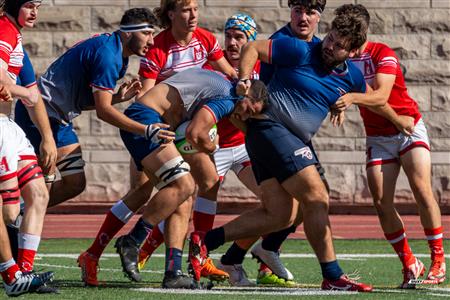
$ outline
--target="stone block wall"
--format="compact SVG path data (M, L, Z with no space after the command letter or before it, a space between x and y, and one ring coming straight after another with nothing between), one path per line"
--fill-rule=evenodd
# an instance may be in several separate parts
M410 93L418 102L431 137L432 151L432 179L434 192L443 209L447 212L450 205L450 0L329 0L320 24L319 35L323 36L330 26L333 9L344 3L359 3L369 8L372 18L370 39L385 42L395 49L406 72L406 79ZM156 7L159 0L45 0L40 12L39 21L35 29L24 32L25 47L30 53L37 72L41 74L52 61L75 43L95 33L115 30L125 9L138 6ZM332 207L346 207L345 212L356 212L360 206L370 206L371 200L366 181L364 159L365 142L362 122L357 110L353 108L348 112L345 124L342 128L333 128L327 120L314 139L315 147L326 170L331 189ZM117 129L97 119L95 113L85 113L75 121L82 145L88 182L86 191L70 203L81 208L85 204L108 205L126 193L128 188L128 167L129 157L118 135ZM200 25L216 33L219 40L223 41L223 26L226 18L237 11L247 12L255 18L261 38L265 38L288 21L290 13L286 0L200 0ZM233 173L226 180L220 197L224 210L233 210L238 202L254 203L254 197L238 183ZM412 203L413 199L406 177L401 173L397 187L397 198L400 203ZM135 58L130 69L130 74L137 74L138 62Z

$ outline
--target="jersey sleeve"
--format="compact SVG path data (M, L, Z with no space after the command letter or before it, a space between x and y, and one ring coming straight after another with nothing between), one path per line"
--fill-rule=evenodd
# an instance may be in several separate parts
M396 55L394 51L388 47L384 45L383 45L378 52L375 59L375 65L376 73L391 74L397 74L398 68L400 67L399 62Z
M301 64L307 54L308 54L309 48L307 43L296 38L281 38L283 39L270 40L269 51L269 62L274 65L289 66L293 66Z
M210 32L206 30L201 29L199 32L199 39L201 39L201 42L206 48L208 55L207 57L208 61L216 61L225 56L222 49L215 36Z
M145 57L141 59L140 64L139 75L147 79L156 79L161 71L164 65L166 60L167 54L162 48L158 47L152 47L147 53Z
M100 90L111 91L115 89L117 82L119 78L119 67L115 59L115 54L107 49L102 48L97 51L96 56L93 63L93 68L91 71L91 81L90 86Z
M219 98L208 100L203 106L203 108L207 109L212 115L216 123L225 117L232 113L235 103L237 100L237 98L227 97L229 98Z
M16 46L16 37L6 30L6 28L2 29L0 27L0 59L4 61L9 65L11 54Z
M35 85L36 83L35 73L32 64L26 51L24 51L23 66L19 74L19 78L21 86L27 87L27 88Z

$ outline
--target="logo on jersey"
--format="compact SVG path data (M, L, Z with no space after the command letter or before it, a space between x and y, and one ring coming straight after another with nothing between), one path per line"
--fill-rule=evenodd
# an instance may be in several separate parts
M340 96L342 96L346 94L348 92L346 90L340 87L337 87L337 90Z
M8 164L7 161L6 157L2 157L0 161L0 172L8 172L10 169Z
M296 156L301 156L303 158L309 159L309 160L313 159L313 155L309 147L305 146L307 147L304 147L295 151L294 154Z
M375 73L374 70L373 65L371 60L368 60L364 61L364 71L363 73L365 76L372 75Z
M203 60L205 57L205 55L201 47L194 47L194 59L198 61Z

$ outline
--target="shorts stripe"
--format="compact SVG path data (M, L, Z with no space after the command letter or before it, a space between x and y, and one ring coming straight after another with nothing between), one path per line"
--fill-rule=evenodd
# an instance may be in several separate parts
M413 143L404 149L399 152L399 154L400 156L405 154L407 152L413 149L414 148L421 147L426 148L429 152L430 150L430 148L428 144L422 141L418 141Z
M369 162L366 165L366 169L367 169L374 166L379 165L383 165L393 163L398 163L398 160L396 159L388 159L386 160L377 160Z
M27 160L33 160L37 161L37 156L35 155L19 155L19 159L20 161Z
M15 177L17 177L17 172L15 172L1 176L0 177L0 181L5 181Z

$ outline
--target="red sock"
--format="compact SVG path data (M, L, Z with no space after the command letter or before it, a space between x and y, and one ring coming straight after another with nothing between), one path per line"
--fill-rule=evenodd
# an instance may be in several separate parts
M216 213L217 207L217 202L200 197L198 197L195 204L193 216L194 229L197 231L207 232L213 228L214 221Z
M415 258L410 248L406 237L405 230L403 227L402 229L396 232L392 233L389 234L385 233L385 236L388 241L392 246L399 257L404 267L406 267L413 263L414 263Z
M111 240L124 226L126 224L113 214L112 211L109 211L94 241L90 247L90 248L86 251L99 259L104 250Z
M148 253L150 256L164 241L164 236L161 232L159 228L159 226L155 226L143 244L141 249Z
M11 260L5 263L6 264L11 265L4 271L0 272L4 282L8 285L9 285L15 281L15 275L19 270L20 272L19 266L15 263L13 259L11 259Z
M265 264L264 263L260 263L260 266L258 271L261 272L261 271L263 272L270 273L268 272L272 273L271 269Z
M431 229L424 229L425 234L428 241L429 247L431 251L431 258L432 260L439 259L443 259L444 257L443 236L443 228L442 226L437 228Z
M30 272L33 271L34 261L40 241L40 236L24 233L19 233L18 250L17 264L18 264L22 272Z

